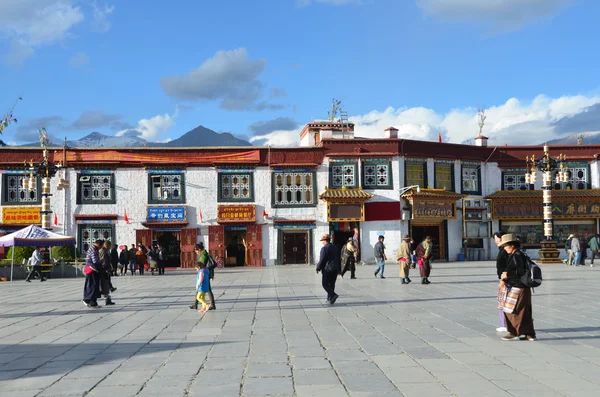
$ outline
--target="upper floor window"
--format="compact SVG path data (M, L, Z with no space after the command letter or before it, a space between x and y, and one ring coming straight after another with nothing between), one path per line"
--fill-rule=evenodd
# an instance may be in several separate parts
M356 163L332 163L330 166L330 187L335 189L344 187L349 188L353 188L357 187L358 172Z
M41 191L41 179L36 177L36 185L34 189L30 190L23 186L23 182L29 180L29 175L22 174L22 175L3 174L3 184L2 205L33 205L40 204L41 200L40 189Z
M363 162L362 183L364 189L392 189L393 186L390 161L386 159L387 160L366 160Z
M116 202L115 195L114 174L106 173L108 174L79 174L77 178L77 204L113 204Z
M508 169L502 172L502 190L529 190L529 185L526 181L525 175L526 173L526 169Z
M554 189L561 190L559 189L572 190L578 190L589 189L588 163L567 163L568 182L564 183L554 183ZM553 174L553 180L556 181L556 170Z
M444 189L444 188L448 191L454 191L454 169L453 162L449 161L435 161L435 188L438 189Z
M159 204L172 202L175 203L184 203L185 201L184 173L167 173L163 174L159 173L149 173L149 203Z
M481 194L481 188L480 167L479 163L463 163L462 166L461 177L462 175L462 193Z
M407 159L405 165L405 186L413 186L417 185L422 188L427 188L427 176L426 163L424 160L412 159Z
M312 206L316 204L315 172L301 171L285 170L287 171L276 171L273 175L274 192L273 203L273 207L300 206Z
M228 201L244 202L253 201L254 197L253 192L253 173L249 172L245 173L237 173L221 172L219 175L219 202Z

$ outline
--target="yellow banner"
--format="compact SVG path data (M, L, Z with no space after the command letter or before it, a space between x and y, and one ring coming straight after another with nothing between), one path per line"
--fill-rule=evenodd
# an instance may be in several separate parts
M41 207L2 207L2 224L41 224L41 215L40 213Z

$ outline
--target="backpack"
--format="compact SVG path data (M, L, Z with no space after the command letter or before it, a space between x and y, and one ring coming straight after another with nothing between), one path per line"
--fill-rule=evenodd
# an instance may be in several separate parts
M218 265L216 261L214 259L210 254L207 254L207 260L206 267L210 270L214 270Z
M542 282L542 272L540 267L525 254L525 260L527 267L527 271L521 278L521 282L526 286L530 288L535 288L541 286Z

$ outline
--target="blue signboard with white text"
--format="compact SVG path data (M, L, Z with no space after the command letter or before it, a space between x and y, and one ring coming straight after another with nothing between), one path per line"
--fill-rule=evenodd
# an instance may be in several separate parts
M147 206L147 220L151 222L183 222L187 221L186 210L186 206Z

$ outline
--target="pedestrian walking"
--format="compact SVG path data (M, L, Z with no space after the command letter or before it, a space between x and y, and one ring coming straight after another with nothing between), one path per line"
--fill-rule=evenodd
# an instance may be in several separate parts
M140 242L139 244L138 242L138 249L136 252L136 263L138 267L140 275L144 275L144 268L147 261L147 250L144 245Z
M579 240L577 236L573 235L571 235L571 249L573 257L572 264L576 266L580 266L581 252L581 245Z
M400 267L400 276L402 284L409 284L411 281L409 277L409 272L412 261L412 258L410 246L410 237L405 236L402 241L398 250L396 257Z
M128 249L126 245L120 247L122 247L122 249L119 255L119 265L118 265L120 272L121 277L127 273L127 268L129 264L129 254Z
M135 275L137 264L137 254L136 256L137 251L135 245L136 244L131 244L131 247L128 252L129 266L132 276Z
M158 243L156 252L156 256L155 260L157 261L158 274L160 275L164 275L167 257L167 251L163 246L161 243Z
M111 276L118 276L119 252L118 254L116 243L115 246L114 244L111 249L110 247L110 256L112 269Z
M502 237L505 233L501 231L499 231L494 234L494 240L496 244L499 248L496 265L498 279L501 280L502 279L502 275L506 270L508 258L508 253L501 247ZM498 289L498 298L499 320L499 327L495 328L497 332L505 332L507 331L504 311L503 310L504 304L508 291L505 284L500 283Z
M214 280L214 265L210 266L210 262L214 263L214 261L209 261L210 256L208 252L205 248L203 241L195 245L195 251L198 256L197 262L199 262L207 267L209 273L208 288L208 292L207 292L210 302L208 310L216 310L216 301L212 289L212 280ZM197 310L197 299L195 304L189 307Z
M507 251L508 257L506 271L501 274L501 278L499 285L504 284L509 290L504 307L506 322L506 326L508 334L501 339L503 340L518 340L522 334L526 340L532 341L536 341L536 332L534 328L532 309L531 289L522 283L521 279L528 271L527 259L524 254L520 251L520 243L514 234L506 234L502 236L500 247Z
M567 265L572 265L574 256L572 249L572 240L574 236L573 234L570 234L565 243L565 245L566 259L562 261Z
M320 252L320 259L317 264L316 271L317 273L322 272L322 285L327 294L327 302L330 304L334 304L339 296L339 295L335 293L335 285L337 277L341 270L340 253L337 247L331 243L329 234L323 234L320 240L323 245Z
M431 268L432 247L431 236L426 236L424 240L417 246L416 251L417 263L420 269L420 273L422 280L422 284L430 284L428 277L430 276Z
M97 300L101 295L100 289L101 279L101 274L103 270L99 257L99 251L102 247L104 242L103 240L96 240L92 246L87 250L85 262L86 264L84 271L86 275L84 286L83 299L83 303L90 308L99 308Z
M342 279L347 271L351 271L351 279L356 279L355 273L356 269L356 259L355 255L356 251L354 247L353 237L349 237L347 244L344 245L341 252L341 264L343 269L341 273Z
M374 271L374 275L377 279L379 273L381 272L380 278L384 280L384 272L385 262L387 259L385 253L384 236L380 235L377 242L374 247L374 255L378 266L375 272Z
M40 251L40 247L35 247L34 251L31 256L28 260L28 262L31 266L31 270L25 280L27 282L31 282L31 279L36 273L39 277L41 282L47 281L45 280L47 279L43 276L42 269L43 256Z
M112 243L110 241L106 240L103 245L98 251L99 258L102 266L103 271L100 272L101 280L100 286L101 294L105 297L105 306L113 305L115 304L111 299L110 293L116 290L113 286L111 280L112 266L110 252Z
M197 303L200 302L202 306L199 312L204 313L209 309L209 306L205 300L205 296L209 289L210 271L203 262L197 262L195 267L197 271L196 282L196 302L193 308L197 308Z
M590 238L589 245L591 252L591 261L590 266L593 267L594 265L594 260L595 256L600 256L599 254L600 242L598 234L595 234Z

